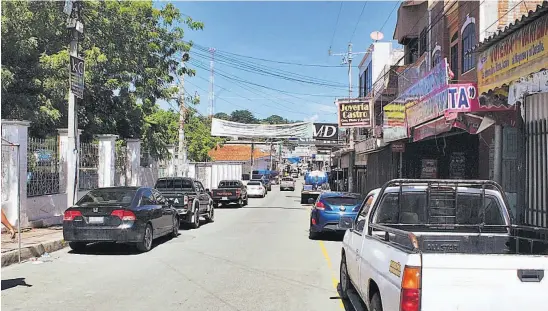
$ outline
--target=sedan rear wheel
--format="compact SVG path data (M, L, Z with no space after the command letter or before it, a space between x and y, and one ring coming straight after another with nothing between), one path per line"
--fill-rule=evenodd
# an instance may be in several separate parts
M173 222L173 227L171 235L172 238L174 238L178 237L179 231L179 227L180 225L178 217L174 217Z
M137 243L136 245L137 249L141 252L148 252L152 248L153 234L152 226L149 224L147 224L144 232L142 241Z

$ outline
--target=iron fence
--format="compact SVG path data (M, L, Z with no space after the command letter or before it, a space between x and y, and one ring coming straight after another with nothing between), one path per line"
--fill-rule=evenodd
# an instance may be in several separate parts
M89 190L94 189L98 187L98 173L99 151L98 144L94 143L80 143L79 162L79 190Z
M61 187L60 182L61 160L58 138L48 138L44 139L29 137L27 151L27 197L55 194L59 194Z
M129 161L128 160L127 147L122 139L116 142L115 157L115 186L127 186L127 170Z
M143 167L149 167L151 163L151 159L150 154L148 151L144 150L141 151L140 162L140 166Z

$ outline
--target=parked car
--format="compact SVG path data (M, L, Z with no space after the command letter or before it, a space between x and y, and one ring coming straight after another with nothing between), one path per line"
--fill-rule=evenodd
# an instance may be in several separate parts
M177 212L157 190L146 187L110 187L108 188L98 188L90 191L79 200L76 204L65 211L63 219L63 236L73 250L82 251L88 243L100 242L134 243L139 251L146 252L152 248L152 240L168 234L174 237L178 237L179 219Z
M295 189L295 181L293 178L289 177L283 177L281 182L280 185L280 190L282 191L287 190L294 191Z
M213 189L211 195L214 202L215 206L221 205L221 206L230 204L231 203L236 203L240 207L244 206L248 204L247 188L241 181L237 180L224 180L219 182L218 189Z
M345 226L341 227L340 224L341 216L352 220L356 218L358 210L363 202L363 196L357 193L337 192L322 192L318 197L311 211L309 226L309 239L315 239L325 232L336 232L343 233L348 228Z
M210 196L209 189L204 189L202 183L194 179L183 177L167 177L163 178L159 178L154 187L167 198L171 202L178 212L181 223L190 225L193 228L199 228L200 224L200 217L205 217L208 222L214 222L214 203Z
M398 311L409 310L545 310L548 303L548 283L544 274L548 269L548 229L544 228L513 225L504 191L499 185L490 181L426 180L394 180L369 193L355 220L341 218L341 223L351 226L344 236L340 269L341 298L349 300L358 309L364 305L370 310Z
M259 180L250 180L247 185L247 195L250 197L259 197L263 198L265 197L267 192L266 188L263 183Z

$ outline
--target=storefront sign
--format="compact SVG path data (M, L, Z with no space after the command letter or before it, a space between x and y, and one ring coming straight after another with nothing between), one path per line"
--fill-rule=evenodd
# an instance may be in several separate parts
M448 75L446 59L444 59L429 72L426 76L411 87L402 95L406 97L406 119L408 127L412 127L442 115L447 106L447 95Z
M352 127L371 128L372 124L371 109L372 103L371 99L367 98L357 98L353 99L337 99L338 111L339 127Z
M424 124L417 127L413 128L412 132L413 140L414 142L419 141L426 138L437 135L450 131L452 127L452 122L447 122L445 118L442 117Z
M437 160L433 159L423 159L422 161L421 178L428 179L436 179L437 177Z
M377 138L369 138L365 140L360 142L355 145L355 149L357 154L359 153L363 153L375 150L376 148L377 150Z
M479 54L477 67L478 81L478 85L480 94L484 93L490 90L519 79L547 67L548 49L548 14L541 17L493 45L485 51Z
M334 141L338 140L338 126L337 124L325 123L314 123L314 129L313 138L317 140L330 140Z
M391 144L391 148L392 152L398 153L402 153L405 152L405 143L403 142L396 142Z
M407 131L405 125L405 106L403 102L394 101L383 108L384 115L383 122L383 137L385 141L392 141L402 139L407 137Z

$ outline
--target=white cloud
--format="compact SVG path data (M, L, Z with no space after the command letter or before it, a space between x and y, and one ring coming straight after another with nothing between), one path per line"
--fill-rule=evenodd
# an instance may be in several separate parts
M336 113L337 111L337 107L334 105L313 104L311 104L309 103L308 105L313 109L319 112L332 113Z
M319 119L319 115L317 114L315 114L310 117L306 117L304 118L304 122L313 122L318 120Z

